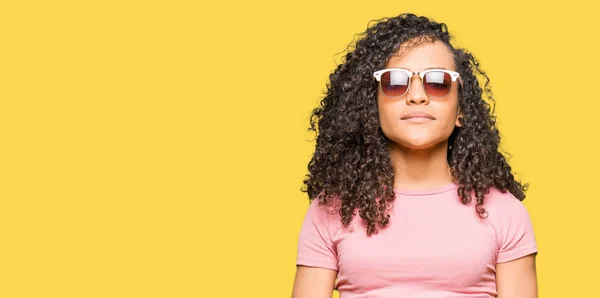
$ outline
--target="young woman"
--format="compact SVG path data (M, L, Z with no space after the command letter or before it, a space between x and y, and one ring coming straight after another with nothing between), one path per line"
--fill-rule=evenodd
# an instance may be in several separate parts
M311 203L301 227L298 244L297 268L292 294L296 298L331 297L335 288L343 298L372 297L480 297L522 298L537 297L536 259L537 247L530 216L522 203L528 185L515 180L507 161L498 149L500 138L490 103L494 102L488 79L475 58L466 50L454 47L445 24L411 14L403 14L396 17L381 19L367 30L330 77L326 95L311 116L311 129L317 132L316 150L308 166L309 172L304 182ZM475 75L487 79L482 90Z

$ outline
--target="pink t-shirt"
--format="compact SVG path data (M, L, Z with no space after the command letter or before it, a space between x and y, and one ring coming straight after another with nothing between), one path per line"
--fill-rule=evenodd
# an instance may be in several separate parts
M340 216L313 200L307 211L299 234L297 264L301 265L333 269L338 271L335 289L339 291L341 298L378 297L477 297L496 297L495 264L510 261L537 252L537 246L530 217L524 205L509 192L503 193L493 187L487 195L483 206L489 215L485 220L475 213L474 202L467 205L462 204L456 190L458 186L453 183L434 190L395 190L396 196L388 225L369 238L366 234L366 225L357 212L348 230L342 226Z

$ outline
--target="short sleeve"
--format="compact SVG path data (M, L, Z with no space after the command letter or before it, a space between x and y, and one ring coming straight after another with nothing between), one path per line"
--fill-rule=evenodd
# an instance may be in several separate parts
M329 214L326 206L320 205L318 199L314 199L311 203L305 215L298 238L298 251L296 264L300 265L338 270L338 261L337 254L332 235L334 222L331 214Z
M514 198L508 198L512 201L507 208L506 213L500 221L498 229L499 233L499 247L497 259L497 263L508 262L533 253L537 253L537 246L532 223L529 213L523 203Z

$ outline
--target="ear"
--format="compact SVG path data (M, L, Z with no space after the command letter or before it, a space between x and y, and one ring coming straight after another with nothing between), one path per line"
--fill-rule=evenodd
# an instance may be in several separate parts
M455 124L457 127L461 127L462 125L461 121L465 120L464 119L464 117L462 113L459 108L457 114L457 118L456 116Z

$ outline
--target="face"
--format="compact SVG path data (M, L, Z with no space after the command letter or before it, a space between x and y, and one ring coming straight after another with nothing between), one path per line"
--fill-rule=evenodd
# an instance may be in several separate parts
M458 103L458 80L452 82L452 87L449 94L443 97L429 97L423 88L421 79L417 74L411 78L410 87L406 94L396 97L389 97L382 93L381 88L378 88L378 104L380 123L383 133L396 145L404 148L415 149L425 149L447 141L455 126L460 126L458 119L459 112ZM441 68L456 71L452 54L448 48L440 41L431 42L427 41L410 47L401 46L397 54L390 59L385 68L403 68L413 72L418 72L430 68ZM403 119L406 114L412 112L424 112L430 114L433 119L423 117Z

